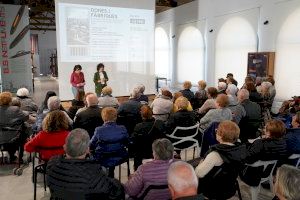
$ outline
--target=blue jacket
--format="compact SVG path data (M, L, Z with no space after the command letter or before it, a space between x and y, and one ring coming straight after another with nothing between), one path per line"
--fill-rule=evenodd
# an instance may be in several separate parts
M286 139L288 152L292 154L300 154L300 128L295 128L291 129L287 129L287 134L286 132L285 139Z
M128 153L126 149L128 142L128 134L126 129L123 125L118 125L114 122L108 122L96 128L93 136L90 142L90 147L92 154L92 159L96 160L100 162L102 166L107 167L117 166L124 161L124 159L128 157Z

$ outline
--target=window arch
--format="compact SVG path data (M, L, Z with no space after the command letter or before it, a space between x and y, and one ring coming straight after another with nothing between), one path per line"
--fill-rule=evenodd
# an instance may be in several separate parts
M168 36L164 29L160 27L157 27L155 30L155 75L161 77L169 78L169 66L170 56L169 58L170 48Z
M189 26L184 29L180 35L178 43L177 70L177 81L181 83L187 80L188 80L195 84L200 80L204 79L204 44L203 37L200 31L196 28L192 26Z
M253 28L249 22L245 19L241 17L233 17L226 21L222 26L217 36L216 43L215 73L215 80L218 80L218 78L225 77L227 73L234 73L234 78L238 81L239 87L241 87L247 74L247 60L248 52L252 52L256 51L257 47L257 36Z
M276 60L274 77L276 81L277 99L284 100L288 99L292 96L299 95L300 81L299 76L300 78L300 59L299 61L300 53L300 9L298 9L288 16L286 20L283 24L281 28L277 38L276 49ZM289 89L285 88L289 87Z

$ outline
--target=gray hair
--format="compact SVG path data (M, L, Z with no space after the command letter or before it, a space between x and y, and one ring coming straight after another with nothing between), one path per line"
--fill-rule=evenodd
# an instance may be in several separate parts
M88 107L98 105L98 99L96 95L94 94L89 94L86 98L86 100Z
M192 166L189 164L183 161L177 161L173 163L172 163L169 168L168 171L168 184L177 192L182 192L190 188L195 188L197 191L198 185L198 179Z
M139 93L144 93L145 89L145 86L143 84L139 84L136 88L138 89Z
M218 89L219 89L222 90L220 89L225 90L227 86L228 85L224 82L219 82L218 85Z
M246 89L241 89L238 93L238 95L239 101L249 99L249 91Z
M236 96L237 91L238 93L238 89L234 84L230 84L227 86L226 93L228 94Z
M275 193L280 193L281 190L281 195L285 197L285 199L292 200L299 200L300 198L300 170L293 166L285 165L283 165L277 169L276 179L275 186Z
M53 96L49 98L47 102L48 109L51 111L56 110L60 108L60 102L61 104L59 97L55 96Z
M140 90L139 92L139 88L134 88L131 94L130 95L130 99L136 99L140 97L141 95Z
M17 90L17 96L22 97L28 97L29 96L29 92L27 88L21 88Z
M152 150L154 154L157 158L155 159L164 160L169 160L173 158L174 148L174 147L171 141L165 138L161 138L163 139L158 139L153 142L152 146Z
M75 158L84 155L89 147L89 143L90 139L89 135L87 131L83 129L78 128L73 130L69 133L69 134L66 139L66 148L65 150L67 155L68 155L73 158Z

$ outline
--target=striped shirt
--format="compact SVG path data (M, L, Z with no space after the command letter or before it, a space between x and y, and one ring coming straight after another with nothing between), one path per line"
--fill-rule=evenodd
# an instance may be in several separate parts
M144 164L140 166L130 179L124 184L125 191L129 196L133 197L137 197L141 196L146 188L150 185L167 185L167 173L170 165L174 160L172 159L170 160L154 160ZM144 199L147 200L147 199L164 200L169 199L172 197L171 196L168 189L161 189L159 190L150 190L147 195Z

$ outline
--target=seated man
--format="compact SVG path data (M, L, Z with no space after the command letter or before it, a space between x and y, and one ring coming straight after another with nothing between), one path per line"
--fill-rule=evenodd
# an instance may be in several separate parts
M200 194L197 194L198 183L198 179L196 175L194 170L191 165L185 162L181 161L178 161L171 164L168 171L168 185L172 198L172 200L201 200L205 198Z
M51 192L51 198L56 199L72 200L93 199L116 199L114 200L124 199L124 191L121 183L114 179L107 177L98 163L86 159L86 156L89 152L89 135L84 129L76 129L71 131L66 139L66 143L64 147L67 156L54 157L48 162L47 169L47 183Z
M154 160L146 163L138 167L137 171L131 177L124 185L126 194L132 197L139 198L147 188L148 186L153 185L167 185L167 172L170 165L173 161L173 152L174 148L172 144L169 140L164 138L165 139L158 139L153 142L152 147L153 154ZM170 199L170 194L167 188L166 189L157 191L151 190L149 191L147 196L143 199L156 200L161 200Z

